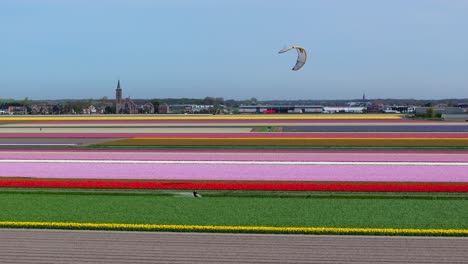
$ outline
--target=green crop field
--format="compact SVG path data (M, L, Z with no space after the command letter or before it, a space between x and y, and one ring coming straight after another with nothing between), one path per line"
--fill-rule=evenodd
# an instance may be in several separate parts
M65 222L121 223L219 225L266 226L307 227L349 227L378 228L431 228L464 229L468 228L468 203L465 196L431 199L422 197L388 197L381 199L368 199L365 195L360 197L318 197L314 196L295 197L291 196L273 197L254 195L243 197L239 195L220 195L215 193L199 198L190 197L190 193L179 192L175 195L158 195L153 194L133 195L87 193L75 193L71 191L52 192L44 191L40 193L28 192L0 192L0 221L42 221Z

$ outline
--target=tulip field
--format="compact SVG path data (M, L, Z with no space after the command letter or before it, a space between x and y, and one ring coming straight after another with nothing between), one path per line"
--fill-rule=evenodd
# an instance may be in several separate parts
M268 115L190 116L48 116L0 117L0 204L3 208L0 214L0 227L174 231L345 234L418 235L468 235L468 124L457 122L407 120L397 115L361 115Z

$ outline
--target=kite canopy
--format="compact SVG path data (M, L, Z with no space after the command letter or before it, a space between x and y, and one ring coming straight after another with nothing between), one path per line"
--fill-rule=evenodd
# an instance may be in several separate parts
M307 59L307 54L305 49L299 46L291 46L291 47L280 50L278 53L284 53L290 50L295 49L297 50L298 55L296 65L291 69L294 71L296 71L302 68L304 65Z

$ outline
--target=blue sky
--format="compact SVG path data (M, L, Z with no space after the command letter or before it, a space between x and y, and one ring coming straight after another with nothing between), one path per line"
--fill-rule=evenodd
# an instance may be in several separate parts
M364 91L368 98L408 98L423 99L468 98L468 1L464 0L314 0L279 1L275 0L154 0L0 0L0 98L33 99L87 98L114 97L117 79L121 79L124 95L134 98L156 98L179 97L202 98L206 96L215 96L227 99L243 99L255 97L261 100L272 99L359 99ZM296 59L296 53L277 54L278 50L291 45L300 45L307 49L309 57L306 65L298 72L291 71Z

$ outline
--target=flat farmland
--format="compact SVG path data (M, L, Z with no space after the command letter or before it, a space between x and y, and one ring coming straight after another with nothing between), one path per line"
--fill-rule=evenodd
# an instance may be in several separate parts
M468 127L466 123L416 120L406 120L394 115L261 115L257 116L163 116L34 117L0 118L0 201L5 209L0 219L4 227L50 227L95 229L98 223L127 230L151 228L172 231L202 230L238 232L279 232L361 234L389 234L462 235L468 232L464 224L468 186ZM66 218L68 205L75 210L72 218ZM38 202L54 206L36 206ZM104 208L114 208L115 215ZM92 211L87 204L96 205ZM15 212L14 208L24 208Z

